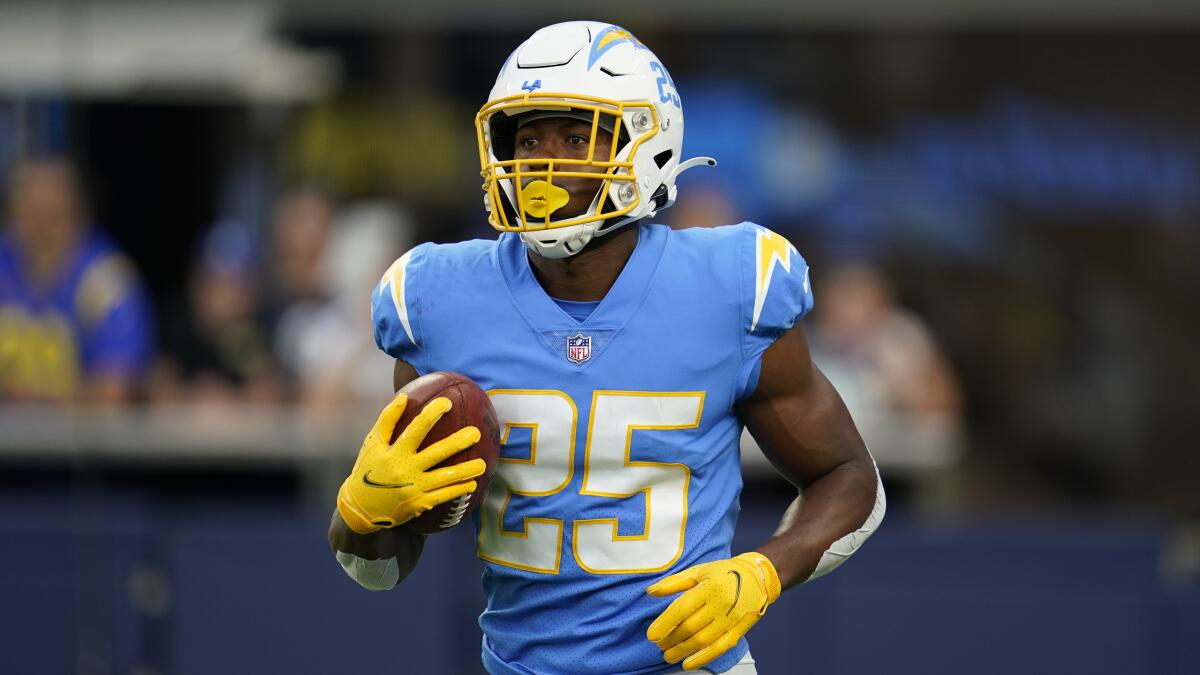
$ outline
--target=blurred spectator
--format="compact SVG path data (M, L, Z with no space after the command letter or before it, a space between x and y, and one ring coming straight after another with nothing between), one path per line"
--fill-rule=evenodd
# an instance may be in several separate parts
M322 301L326 299L325 281L322 275L322 257L330 237L335 211L334 202L324 193L314 188L303 188L285 195L279 202L275 210L272 231L274 286L274 303L284 305L306 301Z
M275 341L277 351L287 370L296 377L301 400L313 409L334 411L344 404L360 401L383 405L391 391L393 361L375 347L370 322L370 296L380 277L395 258L413 244L413 228L406 215L383 203L368 203L351 208L340 218L320 258L320 276L329 299L325 302L294 303L280 318L276 326Z
M164 359L156 370L153 386L154 398L159 401L181 400L224 403L245 401L266 402L281 400L284 392L282 379L271 349L269 333L260 311L260 295L254 246L248 232L238 223L224 222L217 225L205 236L189 280L189 313L169 329L167 337L173 355Z
M328 302L331 295L323 269L323 261L333 232L336 207L333 199L324 191L313 187L300 187L284 193L275 204L269 232L269 255L266 261L270 274L270 295L266 302L266 314L270 323L271 344L292 395L299 395L303 367L284 335L296 332L299 317L310 317Z
M44 158L26 162L15 169L10 187L10 227L0 240L0 399L35 401L127 402L133 397L152 356L154 340L150 305L134 267L97 228L89 225L81 185L73 164L63 158Z
M951 470L961 454L961 405L957 382L928 329L918 317L896 305L889 282L872 266L855 264L838 267L824 277L816 295L818 300L814 311L812 345L814 359L843 397L865 441L880 464L892 468L891 475L898 478L910 477L920 493L914 496L922 501L936 501L947 496L944 491L951 487L938 470Z

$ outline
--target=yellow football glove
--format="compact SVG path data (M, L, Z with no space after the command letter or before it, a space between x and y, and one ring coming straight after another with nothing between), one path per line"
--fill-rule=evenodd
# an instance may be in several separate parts
M664 651L664 660L674 664L684 658L683 669L690 670L700 668L735 646L743 635L759 620L769 605L780 596L781 585L775 568L765 556L756 552L748 552L730 559L700 564L666 578L646 588L648 594L659 597L687 591L674 600L648 628L647 637Z
M479 428L468 426L418 452L419 447L429 431L452 406L448 398L438 397L428 403L393 443L388 442L407 404L407 396L401 392L383 411L365 439L353 469L338 491L337 508L343 520L356 533L365 534L405 523L438 505L473 491L478 487L473 479L485 472L486 462L479 458L452 466L430 469L447 458L477 442L480 438Z

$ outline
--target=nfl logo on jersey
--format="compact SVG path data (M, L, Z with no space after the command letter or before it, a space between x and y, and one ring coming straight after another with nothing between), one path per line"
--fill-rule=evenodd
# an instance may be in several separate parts
M591 336L585 336L578 332L575 336L567 337L567 357L569 361L578 365L589 360L591 356Z

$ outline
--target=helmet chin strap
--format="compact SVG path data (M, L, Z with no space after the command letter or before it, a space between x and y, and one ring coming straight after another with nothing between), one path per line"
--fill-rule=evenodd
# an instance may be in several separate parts
M595 228L588 224L581 226L572 226L580 229L575 231L572 235L563 237L561 231L557 240L554 244L544 244L538 236L546 231L530 232L523 232L519 235L527 249L543 258L552 259L561 259L571 257L583 249L595 236Z

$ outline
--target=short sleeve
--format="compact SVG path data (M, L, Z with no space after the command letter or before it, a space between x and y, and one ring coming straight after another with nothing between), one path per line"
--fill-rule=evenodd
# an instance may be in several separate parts
M743 365L739 372L737 398L740 399L752 393L757 386L762 355L771 344L806 315L813 308L813 297L809 281L809 270L805 260L786 238L760 225L745 223L740 240L738 262L741 278L741 332Z
M422 244L412 249L392 263L375 288L372 297L372 319L375 341L380 349L394 358L404 360L423 373L423 355L424 337L421 332L422 301L418 288L419 274L425 260L426 245Z

